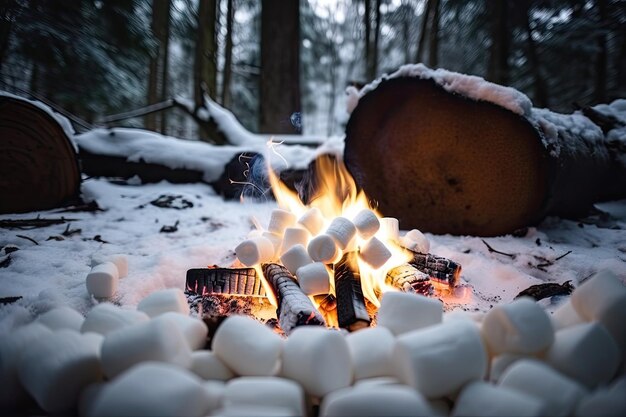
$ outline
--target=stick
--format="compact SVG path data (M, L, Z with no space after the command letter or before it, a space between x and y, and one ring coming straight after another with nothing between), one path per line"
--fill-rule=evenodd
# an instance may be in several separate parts
M59 218L41 218L25 219L11 220L13 219L0 220L0 228L4 228L11 229L9 228L26 229L41 228L73 221L77 221L77 219L67 219L63 217Z
M428 275L431 280L446 284L453 288L458 285L462 268L459 264L446 258L430 254L424 254L413 251L414 257L409 263L420 271Z
M281 265L272 263L262 265L263 274L265 275L266 280L272 288L278 302L277 314L280 327L288 336L296 327L303 325L320 325L325 326L325 322L322 316L313 305L311 301L301 290L295 278L286 268Z
M371 321L370 317L367 311L360 281L360 277L356 260L356 255L353 251L345 254L337 265L336 263L334 277L337 302L337 312L339 327L345 328L350 331L354 331L364 327L368 327Z
M16 235L16 237L31 241L33 243L36 245L39 245L38 242L31 238L23 235Z
M485 245L490 253L494 253L510 257L511 259L515 259L516 255L500 251L495 249L491 246L483 239L480 240L485 244Z
M433 292L433 288L428 275L418 270L417 268L410 264L403 264L388 271L385 281L386 284L408 293L417 293L426 296L430 296Z
M258 278L254 268L196 268L187 270L186 279L186 288L187 292L200 295L212 295L217 294L240 295L259 297L266 297L265 291L260 279Z

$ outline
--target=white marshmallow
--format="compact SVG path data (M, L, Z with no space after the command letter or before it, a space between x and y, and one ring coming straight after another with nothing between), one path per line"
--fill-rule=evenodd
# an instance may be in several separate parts
M224 396L224 406L229 407L246 406L277 407L291 410L293 416L306 416L304 390L295 382L287 379L275 377L241 377L232 380L226 384L226 388Z
M26 347L20 356L18 366L18 376L24 387L43 410L52 413L71 410L76 404L83 388L90 384L101 380L102 376L98 355L98 351L90 339L72 330L63 329L49 335L42 340L38 340Z
M313 261L304 246L299 244L294 246L285 252L280 256L280 260L283 265L293 274L301 267L312 263Z
M368 328L355 332L349 334L346 338L350 351L354 370L354 380L377 377L394 377L391 359L395 343L395 339L391 331L383 327L376 327L374 328Z
M116 265L112 262L107 262L94 266L87 276L86 281L87 292L97 298L109 298L113 296L117 290L119 278L119 273Z
M150 361L166 362L175 364L185 368L191 364L191 351L178 325L171 318L161 318L124 327L110 333L106 336L101 349L101 358L103 373L110 378L115 377L127 369L141 362Z
M380 223L376 214L372 211L368 209L364 209L359 212L352 220L357 230L359 236L364 239L368 239L372 237L376 234L380 227Z
M206 350L200 350L192 353L191 371L205 380L214 380L227 381L235 377L234 373L216 356L214 352Z
M47 326L35 322L19 328L15 330L10 335L4 335L0 339L0 387L0 409L9 408L13 408L26 403L29 398L27 393L18 378L18 364L22 353L27 350L30 345L39 344L50 336L52 332Z
M275 234L279 235L283 235L286 228L294 225L296 221L296 216L292 213L288 211L281 209L274 209L271 214L270 223L269 221L268 231Z
M545 357L546 362L562 373L578 381L588 387L595 387L610 380L616 374L620 361L619 348L614 340L601 323L592 322L565 328L556 332L555 340Z
M152 318L170 311L188 315L189 313L189 306L182 290L178 288L170 288L168 289L159 290L150 294L138 303L137 310L145 313Z
M361 379L357 379L355 376L355 381L353 386L356 388L361 387L369 386L392 385L402 385L398 379L394 377L377 377ZM364 330L360 330L359 332L354 332L350 334L353 334L359 333Z
M242 242L235 248L236 255L240 262L246 266L251 266L270 261L274 258L275 252L275 247L272 241L266 237L260 237L249 239Z
M532 354L542 352L550 346L554 339L554 332L551 321L545 310L532 299L528 297L522 297L508 304L497 305L487 312L482 323L483 336L492 355L507 353Z
M392 359L396 374L402 382L413 387L429 398L439 398L453 393L472 380L484 378L487 370L487 355L477 326L469 321L451 321L405 333L397 338Z
M622 355L626 360L626 326L624 322L624 317L626 317L626 287L611 271L605 270L598 273L582 284L573 292L570 299L573 307L583 319L589 321L593 320L601 322L617 343L621 350Z
M527 394L503 387L495 386L485 382L480 381L476 381L464 387L456 401L451 416L473 416L496 417L508 416L531 417L537 416L537 417L549 415L545 411L545 406L543 402Z
M175 312L168 312L157 317L157 320L164 318L172 319L173 322L178 326L185 338L191 350L197 350L203 348L207 342L208 330L207 326L202 320Z
M259 229L252 229L247 233L246 238L249 239L259 237L263 235L263 233L270 233L268 232L264 232L263 230Z
M281 252L283 253L288 250L292 247L299 244L306 247L311 236L308 230L302 228L296 227L290 227L285 229L281 248Z
M111 262L115 264L118 270L118 276L120 279L126 277L128 274L128 257L124 254L113 254L107 258L107 261Z
M317 207L313 207L308 210L302 215L298 221L298 223L305 227L313 236L317 235L322 229L324 225L324 218L321 212Z
M117 329L137 323L148 321L149 319L148 315L143 312L135 310L123 309L111 303L105 302L97 305L88 312L80 329L82 333L92 332L105 335Z
M357 416L368 417L389 416L406 417L428 416L433 415L433 411L423 396L409 387L400 385L382 385L378 386L369 386L343 389L329 394L323 401L320 408L320 417L350 417Z
M287 408L272 406L261 406L239 405L236 406L232 405L217 410L210 415L213 417L252 417L250 416L259 417L294 417L292 410Z
M382 241L389 240L396 242L399 242L399 223L398 219L391 217L384 217L379 220L380 224L380 228L377 235Z
M545 403L545 414L551 416L567 416L571 414L580 399L587 393L582 386L557 372L548 366L536 360L522 359L510 366L502 375L499 381L500 386L516 390L537 398Z
M224 406L224 398L226 389L226 385L223 381L215 380L204 381L205 394L208 399L209 406L211 410L217 410Z
M551 317L554 329L559 330L568 327L586 322L576 311L573 306L570 300L568 299L561 304L553 313Z
M356 228L351 221L344 217L336 217L331 223L327 229L325 233L330 236L334 239L338 247L343 250L349 245L352 239L356 234Z
M359 251L359 255L362 260L373 268L377 269L384 265L391 256L391 253L384 244L384 243L375 237L373 237L363 245Z
M428 239L422 232L417 229L412 229L405 234L402 241L404 246L413 251L425 254L429 253L430 249L430 243Z
M623 376L614 382L608 387L600 387L585 397L579 402L574 414L577 417L601 416L614 417L621 417L626 415L626 388L626 376Z
M415 294L389 291L383 294L381 301L381 305L377 313L377 324L389 329L395 335L399 335L414 330L441 323L443 315L443 305L440 300L426 297L419 294Z
M329 235L321 234L312 239L308 244L307 249L310 256L315 262L332 263L337 259L339 254L337 246L334 240Z
M300 326L293 331L285 342L281 375L300 383L308 394L318 397L322 397L335 390L349 386L352 380L352 367L349 349L346 340L339 332L315 326Z
M496 383L500 378L506 369L516 362L520 360L530 358L526 355L505 353L494 357L491 360L489 372L489 381Z
M322 294L328 294L330 291L330 284L328 271L324 263L316 262L301 267L297 269L296 274L298 281L300 287L305 294L310 296Z
M211 412L211 400L202 381L197 377L186 370L167 364L150 362L139 364L104 386L96 397L95 402L90 408L92 417L151 416L157 416L172 417L179 416L202 417Z
M272 244L274 248L274 251L272 256L271 259L278 259L282 245L283 241L282 237L273 233L269 232L262 232L261 236L269 240Z
M79 332L84 321L84 317L74 309L64 306L53 309L43 314L36 319L36 322L44 325L52 330L70 329Z
M238 375L253 376L273 376L278 372L280 364L280 358L283 342L279 336L267 327L250 317L233 315L227 318L218 328L213 338L212 345L213 352L222 362Z

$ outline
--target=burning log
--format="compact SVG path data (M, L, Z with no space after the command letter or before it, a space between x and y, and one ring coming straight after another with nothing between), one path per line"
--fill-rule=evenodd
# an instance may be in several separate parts
M413 252L413 259L409 263L420 271L428 275L433 280L447 285L451 287L457 286L460 280L461 266L455 262L446 258L430 254L424 254L416 252Z
M260 278L258 277L254 268L195 268L187 270L186 281L186 288L188 292L194 293L200 295L221 294L254 296L259 297L267 297Z
M433 287L430 281L429 275L420 271L414 266L410 264L403 264L388 271L385 281L386 284L408 293L417 293L426 296L432 295L433 291Z
M354 331L364 327L368 327L371 321L370 317L367 311L360 281L360 272L359 274L356 258L356 253L352 252L345 254L340 261L336 264L334 278L337 303L337 314L339 327L345 328L350 331Z
M271 287L278 302L277 313L279 324L282 330L288 335L298 326L307 325L320 325L324 326L326 324L323 318L313 305L310 299L301 290L294 276L282 265L272 263L262 264L263 274Z

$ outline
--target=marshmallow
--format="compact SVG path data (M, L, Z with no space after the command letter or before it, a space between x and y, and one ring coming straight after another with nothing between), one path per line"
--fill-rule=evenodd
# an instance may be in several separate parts
M105 262L92 268L86 279L87 292L97 298L109 298L113 296L117 290L119 278L119 273L116 265L112 262Z
M205 390L205 395L208 400L209 408L212 410L216 410L224 406L224 399L226 388L226 384L222 381L214 380L210 380L203 383Z
M128 274L128 257L124 254L115 254L108 257L107 261L114 263L116 265L118 272L118 278L125 278Z
M288 211L281 209L274 209L271 214L270 223L269 221L268 231L275 234L279 235L283 235L286 228L294 225L296 221L296 216L292 213Z
M346 218L342 217L336 217L331 223L327 229L326 234L332 237L335 241L338 247L343 250L349 245L352 239L356 234L356 228L352 222Z
M395 335L399 335L414 330L441 323L443 315L443 305L441 301L437 299L429 298L419 294L396 292L391 291L383 294L381 301L381 305L377 313L377 324L387 328Z
M324 218L321 212L317 207L313 207L308 210L298 219L298 223L305 227L313 236L317 235L322 229L324 225Z
M192 353L191 371L200 377L206 380L214 380L227 381L235 377L234 373L216 356L214 352L206 350L200 350Z
M42 324L35 322L19 328L11 332L10 336L4 335L0 339L0 387L0 409L13 408L26 403L29 397L24 388L18 380L18 363L21 355L29 346L39 344L42 340L46 340L53 333L50 329Z
M385 385L401 385L399 380L394 377L377 377L361 379L358 379L355 377L354 387L376 386ZM364 330L357 332L349 333L351 334L355 334L359 333Z
M492 355L503 353L533 354L541 352L548 348L554 340L554 331L549 317L543 308L532 299L528 297L522 297L508 304L495 306L485 315L482 326L483 336Z
M307 393L316 397L322 397L335 390L349 386L352 380L352 368L349 349L346 340L339 332L315 326L300 326L293 331L285 342L283 354L282 375L301 384Z
M266 237L260 237L249 239L242 242L235 248L236 255L240 262L246 266L251 266L270 261L274 258L275 252L275 247L272 241Z
M207 342L208 330L207 326L202 320L175 312L168 312L159 316L157 319L166 318L171 319L178 326L185 338L191 350L197 350L203 348Z
M624 323L624 317L626 317L626 287L611 271L605 270L598 273L582 284L573 292L570 299L573 307L584 320L589 321L595 320L602 323L617 343L621 350L622 355L626 360L626 326Z
M287 408L272 406L268 406L232 405L217 410L210 415L213 417L252 417L250 416L259 417L294 417L292 410Z
M457 399L451 415L452 417L461 416L478 416L491 417L514 416L524 417L545 416L549 415L546 411L544 404L540 400L526 394L508 388L496 386L480 381L476 381L464 387Z
M574 413L575 417L602 416L621 417L626 415L626 388L626 376L623 376L614 382L608 387L601 387L595 390L580 401Z
M250 317L233 315L229 317L220 324L213 338L212 349L216 356L227 366L238 375L253 376L272 376L278 372L283 341L279 336L267 327Z
M559 373L543 363L530 359L522 359L510 366L502 375L499 381L499 385L527 394L544 402L545 406L545 415L554 416L570 416L579 401L587 392L582 386Z
M281 248L281 252L283 253L288 250L292 247L299 244L306 248L309 239L311 236L308 230L302 228L294 227L290 227L285 229Z
M360 258L366 263L372 267L372 268L377 269L384 265L391 256L391 252L387 248L380 240L375 237L373 237L364 244L361 248L359 252Z
M264 232L263 230L259 229L252 229L247 233L246 238L249 239L259 237L263 235L263 233L267 233L272 234L268 232Z
M405 234L401 240L402 245L407 248L413 251L425 254L429 253L430 247L430 242L422 232L417 229L412 229Z
M376 214L372 211L368 209L364 209L357 214L352 220L357 230L359 236L364 239L368 239L372 237L376 234L380 227L380 223Z
M101 380L102 376L98 355L98 351L90 339L72 330L63 329L49 335L43 339L26 346L20 356L17 366L19 378L24 387L42 409L49 413L54 413L71 410L76 404L83 388L90 384Z
M384 217L379 220L380 224L380 228L377 234L379 238L384 241L386 240L390 240L395 242L399 242L399 223L398 219L391 217Z
M137 323L148 321L149 319L148 315L143 312L135 310L123 309L113 304L107 302L101 303L92 308L87 314L80 330L83 333L91 332L105 335L117 329Z
M296 274L298 281L300 287L305 294L310 296L322 294L328 294L330 290L330 284L328 271L324 263L316 262L301 267L297 269Z
M451 321L405 333L397 338L392 358L397 377L404 383L412 386L428 398L439 398L453 393L472 380L484 378L487 370L487 355L477 326L469 321Z
M232 380L226 384L224 396L224 406L229 407L246 406L277 407L291 410L291 416L306 416L305 401L303 389L295 382L287 379L275 377L241 377Z
M37 318L36 322L44 325L52 330L69 329L79 332L84 321L84 317L80 313L73 309L65 306L55 308L43 314Z
M556 332L555 340L545 357L546 362L562 373L578 381L588 387L595 387L610 380L618 369L620 358L619 348L614 340L601 323L592 322L565 328Z
M575 325L587 322L577 313L569 299L564 302L555 310L551 316L552 322L555 330L558 330Z
M277 259L279 256L283 241L282 237L273 233L269 232L263 232L262 231L261 236L269 240L272 244L274 248L274 252L271 258L273 261L273 259Z
M361 416L366 417L389 416L409 416L413 417L433 415L433 411L423 396L409 387L398 385L381 385L379 386L367 386L355 388L347 388L329 394L323 401L320 408L320 417L346 417Z
M339 253L335 241L330 236L325 234L321 234L312 239L308 244L307 249L310 256L315 262L332 263L337 259Z
M157 291L152 293L140 301L137 307L137 310L142 311L152 318L170 311L188 315L189 313L189 306L186 298L182 290L178 288L170 288Z
M148 321L121 328L108 334L102 344L101 353L102 368L106 376L110 378L114 377L132 366L145 361L155 361L172 363L187 368L191 362L191 351L178 325L170 318L164 318Z
M197 377L186 370L167 364L151 362L137 365L103 387L96 397L94 404L90 407L91 417L143 416L179 416L202 417L211 412L211 400L202 381Z
M355 332L349 334L346 338L351 355L354 371L354 380L377 377L388 377L393 376L392 362L391 359L395 342L394 335L387 329L383 327L377 327L373 328L368 328Z
M489 381L494 383L498 381L507 368L516 362L520 360L530 358L526 355L505 353L494 357L491 360L489 372Z
M285 252L280 256L280 260L283 265L294 275L298 269L303 266L309 264L313 262L307 251L303 245L298 244L294 246Z

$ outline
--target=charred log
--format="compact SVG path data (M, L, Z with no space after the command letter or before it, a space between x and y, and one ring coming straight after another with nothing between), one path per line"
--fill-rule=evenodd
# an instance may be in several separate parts
M267 281L271 287L278 302L277 313L278 321L282 330L288 335L298 326L307 325L320 325L325 326L325 322L323 318L313 305L310 299L301 290L294 276L284 267L278 264L269 263L262 265L263 273Z
M371 321L370 317L367 310L361 286L359 273L356 258L356 253L351 252L345 254L335 267L334 279L337 302L337 314L339 327L344 328L350 331L354 331L369 326Z
M240 295L262 297L267 297L260 278L258 277L254 268L196 268L187 270L186 281L186 289L188 293L200 295L210 295L219 294Z
M451 287L454 287L458 285L462 268L459 264L449 259L431 254L425 254L414 252L413 259L408 262L420 271L429 276L434 281L445 284Z
M385 281L386 284L407 293L417 293L425 296L429 296L433 294L433 285L431 284L429 275L418 270L415 266L408 264L403 264L388 271Z

